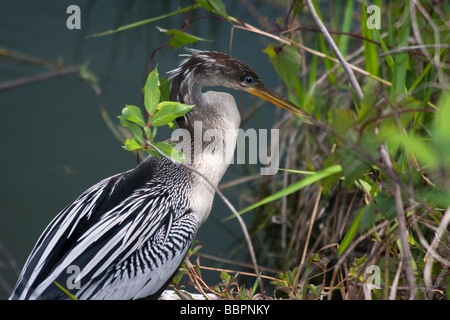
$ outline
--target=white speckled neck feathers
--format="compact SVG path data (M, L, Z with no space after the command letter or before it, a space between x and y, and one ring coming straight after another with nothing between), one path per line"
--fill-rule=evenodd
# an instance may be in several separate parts
M225 72L229 70L239 71L248 73L252 71L239 61L224 54L213 52L196 52L187 59L181 63L180 67L171 72L172 85L171 90L171 100L196 106L183 117L176 120L181 128L187 130L189 137L181 142L177 147L183 150L190 150L190 165L204 175L217 187L229 165L233 156L236 145L238 131L240 124L240 115L233 96L227 93L211 91L202 92L202 87L213 86L222 86L236 88L230 80L230 75ZM214 189L197 174L193 174L194 195L192 209L197 213L200 223L204 222L209 214L215 193Z

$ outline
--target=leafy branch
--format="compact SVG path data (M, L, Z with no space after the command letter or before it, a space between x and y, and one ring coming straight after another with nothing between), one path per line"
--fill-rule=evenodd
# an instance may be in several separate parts
M161 88L161 86L168 86L167 81L161 81L156 67L148 76L144 88L144 103L146 115L145 117L141 108L133 105L127 105L122 110L122 115L118 117L122 126L130 130L134 137L126 139L124 147L127 151L143 150L157 157L161 157L160 153L152 147L152 145L156 147L167 156L178 162L185 162L185 157L182 152L173 148L175 143L161 142L154 141L158 127L167 125L174 129L173 121L177 118L183 116L195 106L169 101L164 101L161 96L161 92L167 92L166 88Z

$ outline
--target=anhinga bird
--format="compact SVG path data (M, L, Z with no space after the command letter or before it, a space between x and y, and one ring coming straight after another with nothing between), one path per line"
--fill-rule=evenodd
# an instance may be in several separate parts
M193 171L166 158L158 158L150 155L134 169L104 179L87 190L58 214L41 235L25 264L10 299L69 299L66 290L78 299L156 299L166 287L182 262L196 235L198 229L211 211L215 190L201 177ZM209 91L203 94L202 87L221 86L246 91L287 109L305 118L309 115L282 97L266 88L252 69L240 61L225 54L216 52L194 51L171 74L171 100L195 106L183 117L177 119L178 125L194 136L195 121L201 121L203 131L212 128L222 132L228 150L225 156L230 160L235 149L240 117L235 101L229 93ZM218 159L214 151L204 148L201 155L193 155L191 165L217 186L230 162Z

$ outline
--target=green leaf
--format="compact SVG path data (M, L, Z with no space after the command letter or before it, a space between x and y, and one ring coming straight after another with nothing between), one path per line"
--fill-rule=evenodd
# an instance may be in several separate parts
M361 107L358 111L357 120L359 124L363 124L367 121L371 120L375 117L377 113L377 109L374 107L378 97L376 94L372 94L376 91L378 84L373 78L368 77L364 86L363 89L364 96L361 102ZM373 121L373 124L376 125L376 121Z
M351 32L352 18L353 18L355 1L353 0L347 0L346 3L343 20L342 25L342 32L345 33ZM339 50L344 57L348 56L347 55L348 49L348 43L350 39L346 34L342 34L344 35L339 36L338 41L339 39L338 46Z
M396 217L396 213L395 200L394 198L388 195L386 191L380 191L376 198L374 199L376 203L376 207L382 214L385 218L389 219L393 219Z
M123 126L128 129L132 132L135 138L137 137L139 139L142 135L142 128L136 124L128 121L122 116L117 117L119 118L122 125Z
M142 127L146 125L145 120L141 110L139 107L131 105L126 105L126 107L122 109L122 114L125 119L134 123Z
M159 86L160 84L159 79L159 75L156 67L148 76L144 88L144 103L146 111L150 115L154 114L160 100L160 91Z
M176 161L184 163L186 160L184 155L181 151L176 149L171 145L165 142L156 142L152 144L163 153L167 156ZM151 154L157 157L161 157L161 154L156 150L150 149L146 150Z
M391 100L394 100L397 95L405 93L406 89L405 88L407 69L408 53L400 53L395 55L394 59L395 65L395 70L393 76L391 91ZM410 33L410 25L409 4L408 0L404 7L404 18L401 26L398 30L398 40L397 47L399 48L408 46Z
M222 280L222 281L226 282L230 280L231 278L231 277L227 272L223 271L222 271L220 275L220 276Z
M156 134L156 132L154 133L153 134L150 128L151 127L146 126L143 127L144 131L144 134L147 140L153 141L153 138Z
M177 118L182 116L191 110L192 106L170 101L166 101L159 103L158 107L156 111L153 115L150 120L152 126L161 126L166 125Z
M253 286L250 297L253 297L255 293L258 286L258 279L256 279L253 285Z
M397 152L399 148L399 139L397 139L398 134L399 134L397 125L394 118L386 118L381 121L379 125L379 138L385 141L388 147L389 152L394 156Z
M413 84L409 87L408 92L411 93L428 73L432 67L433 66L433 62L429 62L426 67L425 67L420 75L414 80Z
M198 3L204 8L209 11L220 15L228 19L228 15L225 9L225 6L221 0L197 0L196 2Z
M99 84L99 79L93 72L88 69L89 62L87 62L82 65L79 71L80 73L80 78L90 83L97 84Z
M360 219L364 210L361 208L352 223L352 224L339 245L339 249L338 250L339 254L342 254L347 248L350 244L354 237L359 227L359 225Z
M442 156L443 160L448 164L450 161L450 91L445 91L441 96L438 102L438 106L439 110L436 116L436 124L433 132L437 148Z
M423 139L412 135L410 136L406 136L402 133L398 133L391 138L393 141L397 140L400 146L402 146L407 153L412 153L417 159L421 166L428 166L432 167L436 166L438 158L436 156L436 151L430 143Z
M170 81L167 79L162 77L158 80L160 80L160 84L159 87L161 95L160 100L161 101L168 101L170 98Z
M355 119L353 111L348 108L344 109L335 107L331 110L333 115L333 119L332 126L333 130L342 136L346 136L348 133L350 129L351 131L353 127L355 122Z
M124 149L128 151L132 151L134 150L141 149L143 148L141 144L140 144L134 139L127 139L125 142Z
M198 37L194 36L176 29L171 29L169 30L158 27L157 27L159 31L171 36L171 41L170 39L169 44L172 48L177 49L186 45L194 43L198 41L211 41Z
M361 155L353 149L346 146L343 146L340 150L339 154L340 154L342 169L344 175L346 179L345 180L346 186L349 187L353 184L355 179L362 178L364 174L368 172L371 168L371 164L368 159Z
M368 157L377 158L379 154L379 149L381 145L384 141L378 137L373 131L369 131L371 132L365 132L360 139L359 144L362 152L366 154ZM371 162L367 159L366 159L369 166L372 166Z
M287 87L287 88L292 89L296 81L298 81L298 77L300 70L300 65L301 57L299 53L297 48L290 46L281 46L272 44L262 51L269 56L269 60L274 67L276 71L283 80Z
M174 149L172 145L164 142L155 142L154 140L158 126L167 125L172 128L174 128L172 121L188 112L193 106L186 105L176 102L167 101L159 102L161 98L161 94L160 87L163 90L164 98L169 98L168 81L161 81L156 67L148 76L144 88L144 100L145 108L150 119L147 122L140 107L128 105L122 109L122 115L118 117L122 126L130 130L133 135L133 139L126 139L123 148L128 151L141 150L145 150L154 156L161 157L161 154L153 148L149 148L148 141L154 146L167 156L178 162L186 162L185 157L181 151Z
M374 30L376 34L381 46L384 53L387 53L389 50L386 45L379 32L376 28ZM394 71L395 65L395 63L391 55L390 54L386 54L385 59L391 70L392 71Z
M378 59L377 47L375 44L368 41L364 41L364 49L365 63L366 71L375 76L379 75L378 74L378 70L379 66ZM365 1L363 1L362 10L362 17L361 21L362 27L362 33L363 37L374 41L374 31L368 28L367 23L368 18L367 9L367 5Z
M446 207L450 206L450 192L446 190L440 190L435 188L433 189L428 189L420 190L419 193L421 202L423 203L427 202L431 204L436 207ZM438 223L440 222L438 221L434 220Z
M334 188L339 181L344 179L343 174L342 176L342 171L338 171L338 172L322 179L321 181L321 185L323 189L323 193L324 195L328 194L329 195L334 194ZM322 165L323 168L327 168L327 167L335 165L335 162L334 155L330 155L329 157L323 160Z
M375 206L371 203L363 207L363 212L361 215L358 226L358 231L363 232L367 230L373 226L377 219L377 215Z

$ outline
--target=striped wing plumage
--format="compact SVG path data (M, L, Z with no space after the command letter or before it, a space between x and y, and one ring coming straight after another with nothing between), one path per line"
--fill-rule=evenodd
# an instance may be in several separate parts
M181 168L168 161L150 156L135 169L105 179L88 189L76 200L64 209L49 225L39 239L28 259L12 295L10 299L69 299L65 289L79 299L127 299L156 298L165 287L183 260L197 232L198 224L196 215L189 207L189 175L184 172L180 172ZM178 174L179 179L172 178Z

